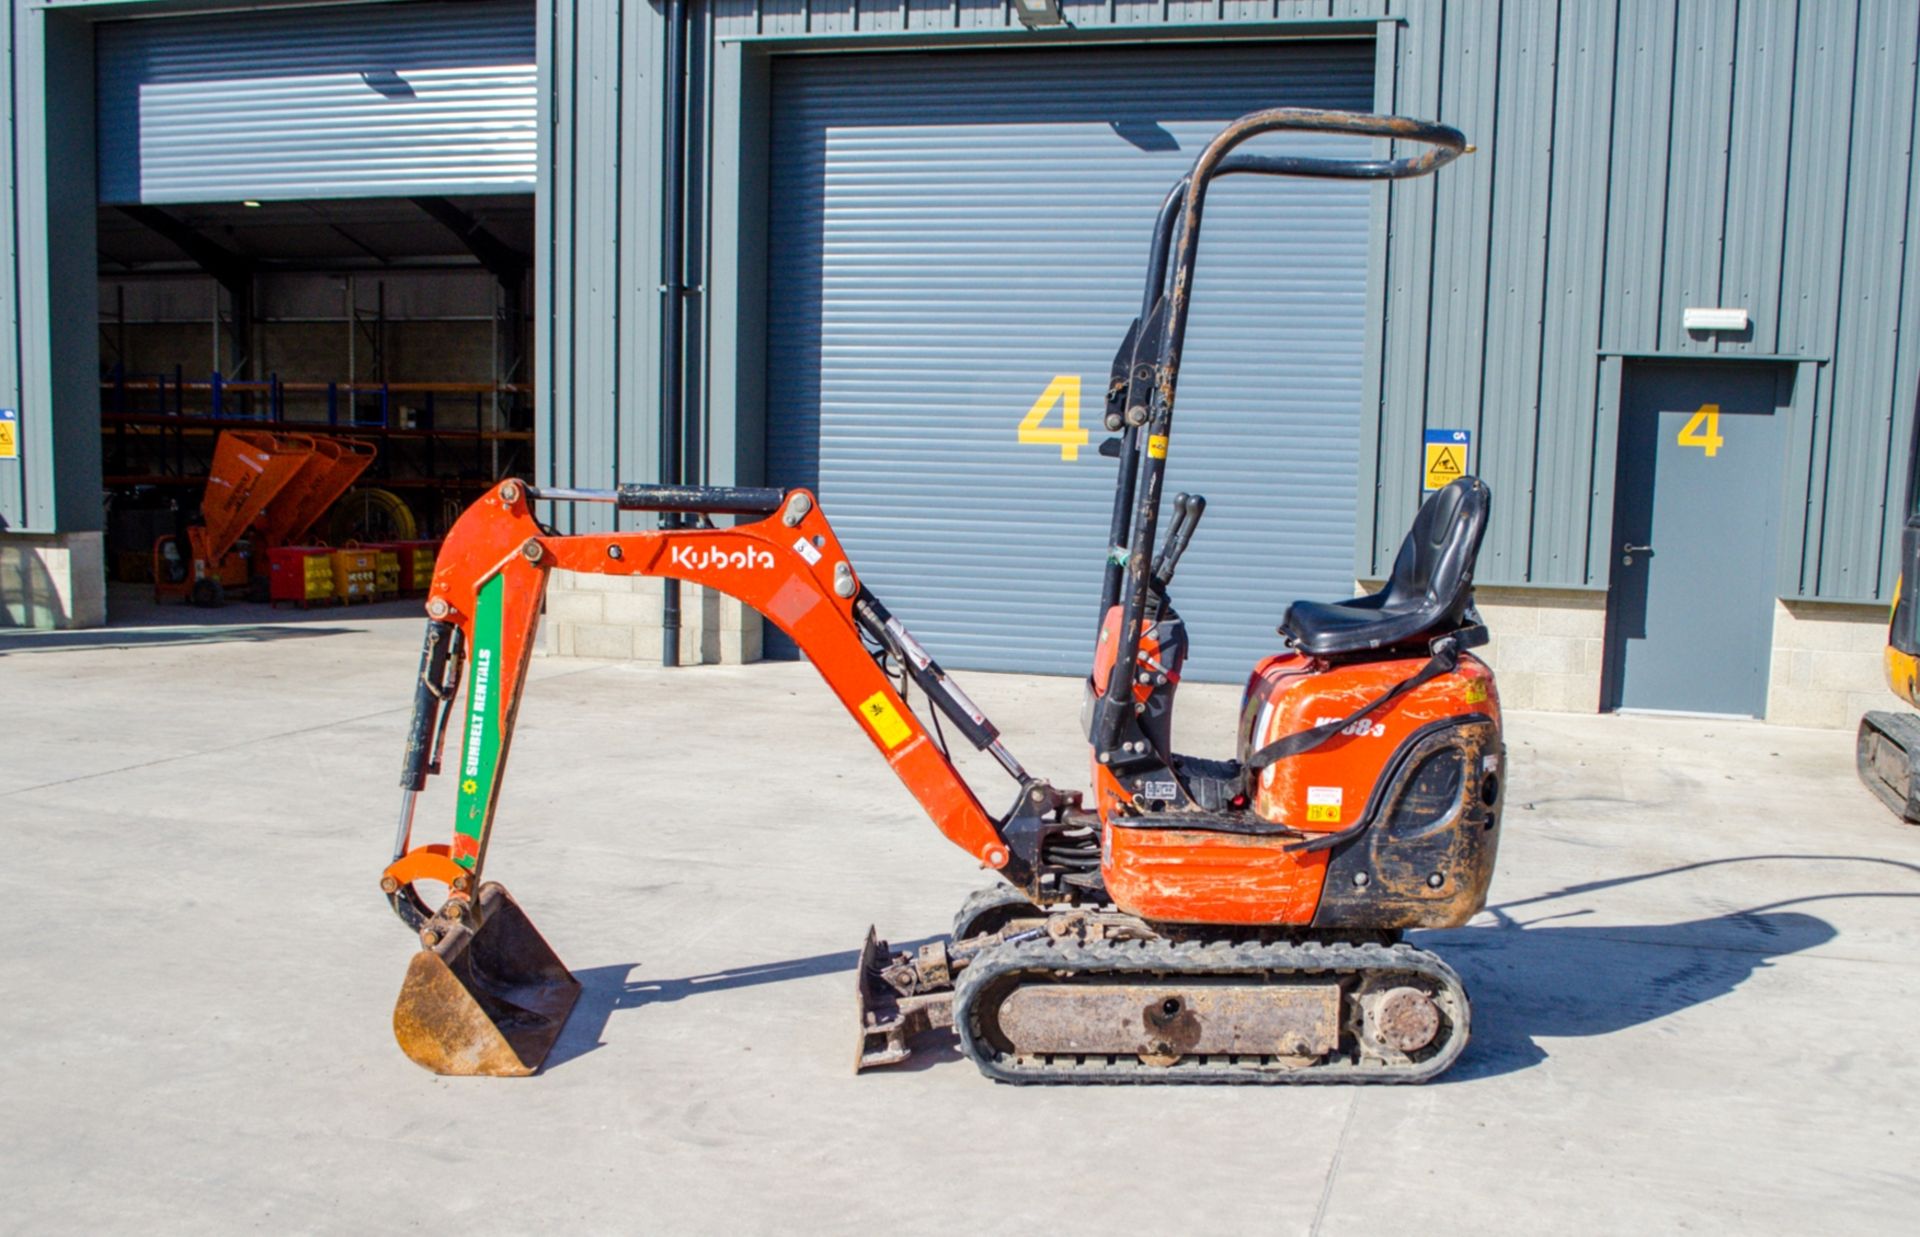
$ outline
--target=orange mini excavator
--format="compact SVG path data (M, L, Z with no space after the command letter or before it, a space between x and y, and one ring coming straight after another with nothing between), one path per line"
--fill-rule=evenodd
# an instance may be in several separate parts
M406 757L396 853L381 882L394 910L421 938L395 1011L395 1033L410 1058L443 1074L528 1074L540 1066L581 989L505 889L481 877L536 623L550 570L676 578L723 591L753 606L796 642L941 832L1004 881L961 907L950 939L898 954L869 933L859 966L860 1068L905 1060L913 1032L947 1025L984 1074L1006 1082L1420 1082L1456 1061L1469 1035L1468 995L1442 959L1399 940L1403 930L1461 925L1484 906L1494 862L1502 797L1502 726L1491 671L1468 650L1487 639L1472 600L1472 573L1490 498L1478 479L1460 479L1425 502L1381 592L1332 604L1294 603L1279 626L1288 647L1255 667L1247 684L1234 759L1176 754L1169 724L1187 641L1168 588L1205 503L1181 494L1163 540L1157 529L1202 212L1209 183L1227 173L1389 179L1427 174L1469 149L1457 130L1401 118L1282 108L1247 115L1218 134L1168 196L1157 220L1142 311L1116 357L1105 416L1119 463L1109 562L1084 715L1093 779L1092 804L1029 773L1001 742L997 729L862 581L809 491L632 484L601 492L500 483L456 522L438 559ZM1430 146L1416 155L1371 160L1232 153L1249 137L1277 130L1354 134ZM450 844L412 845L412 815L459 707L456 816ZM533 515L540 502L601 502L681 517L659 531L556 535ZM990 813L953 765L939 718L994 758L1016 785L1008 810ZM934 729L907 702L917 686ZM423 881L446 889L436 906L420 891Z

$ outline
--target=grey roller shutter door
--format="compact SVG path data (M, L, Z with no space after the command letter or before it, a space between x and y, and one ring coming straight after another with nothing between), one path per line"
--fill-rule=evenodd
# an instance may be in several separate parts
M816 486L862 577L949 666L1080 674L1088 665L1116 465L1097 453L1108 363L1138 306L1152 221L1163 194L1225 120L1276 104L1371 108L1373 47L1355 42L1029 52L791 58L775 64L770 220L768 465L772 482ZM1190 677L1235 681L1278 644L1273 628L1290 599L1347 597L1353 587L1370 189L1351 183L1236 177L1217 183L1209 199L1166 492L1204 492L1211 506L1173 590L1193 637ZM1081 424L1091 439L1069 462L1060 447L1018 442L1019 423L1057 376L1079 378ZM1348 138L1290 139L1289 148L1353 154L1369 148ZM1060 429L1058 405L1041 425Z
M358 5L102 23L96 37L98 185L103 203L162 203L336 198L532 191L535 171L535 20L530 0L484 0L480 2Z

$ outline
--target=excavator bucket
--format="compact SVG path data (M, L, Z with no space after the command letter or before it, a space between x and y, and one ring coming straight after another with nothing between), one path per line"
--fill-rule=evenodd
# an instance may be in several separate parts
M537 1071L554 1046L582 989L508 892L495 882L482 885L472 915L447 927L437 918L427 931L439 939L413 957L394 1011L394 1032L401 1047L414 1062L441 1075L525 1076Z

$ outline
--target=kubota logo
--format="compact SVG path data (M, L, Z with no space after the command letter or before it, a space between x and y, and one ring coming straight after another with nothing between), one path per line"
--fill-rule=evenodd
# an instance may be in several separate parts
M707 546L696 547L677 545L672 548L670 559L671 565L689 570L700 571L719 568L765 569L773 567L775 560L771 551L755 548L733 551Z

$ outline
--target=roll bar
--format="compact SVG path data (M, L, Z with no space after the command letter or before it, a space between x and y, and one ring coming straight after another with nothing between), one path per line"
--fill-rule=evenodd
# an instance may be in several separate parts
M1123 411L1109 410L1108 429L1124 429L1100 618L1124 598L1119 649L1089 735L1097 760L1105 762L1116 752L1122 726L1132 715L1132 688L1140 640L1139 623L1147 602L1162 485L1207 188L1220 175L1249 174L1327 179L1396 180L1428 175L1474 149L1457 128L1411 118L1310 108L1274 108L1251 113L1226 126L1201 152L1191 170L1171 188L1157 215L1140 318L1133 332L1128 394ZM1428 149L1396 158L1351 159L1296 155L1234 154L1235 148L1261 134L1279 131L1354 135L1418 143Z

